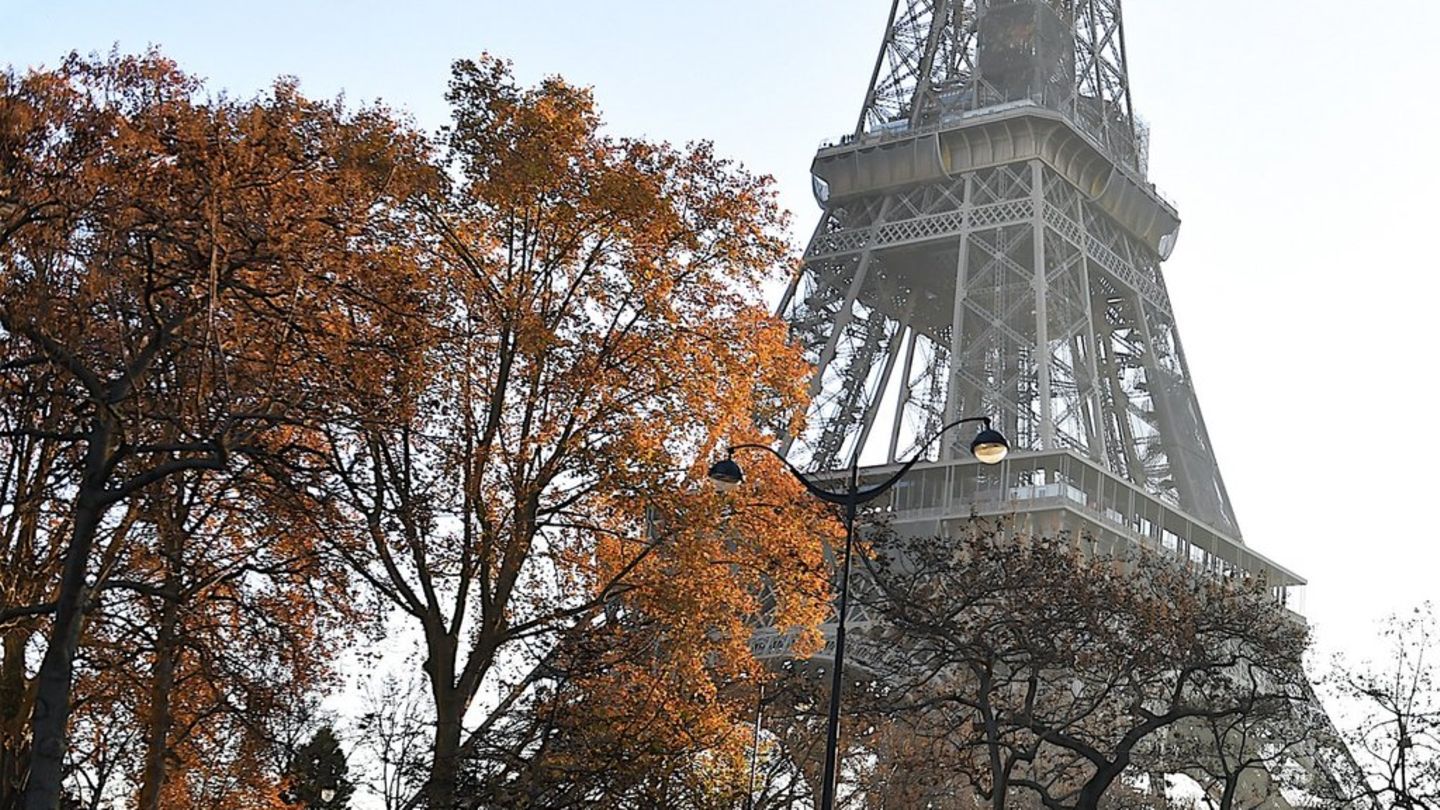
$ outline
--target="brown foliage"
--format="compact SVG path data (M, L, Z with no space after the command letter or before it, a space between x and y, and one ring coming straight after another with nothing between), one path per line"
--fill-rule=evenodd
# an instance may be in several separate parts
M834 525L780 468L758 467L746 492L725 501L702 486L704 465L725 441L760 441L798 429L810 370L760 303L762 286L789 262L771 184L717 157L706 144L683 147L606 136L589 94L556 78L526 90L495 60L456 63L447 162L383 109L348 110L303 98L290 82L253 101L204 95L199 83L157 54L68 59L56 70L0 75L0 489L0 551L8 565L0 578L0 801L56 807L67 750L92 801L132 791L140 806L270 807L279 801L278 728L329 678L328 659L367 602L348 587L351 574L423 634L435 734L426 801L450 808L461 793L509 804L724 804L738 795L749 709L762 674L748 654L749 620L764 609L782 625L813 626L829 593L821 542ZM38 671L24 652L44 648Z
M724 439L745 440L796 427L810 370L787 342L784 326L759 307L760 285L787 261L770 184L715 157L706 145L684 148L605 136L589 93L553 78L530 90L515 86L502 62L457 62L451 87L453 184L421 207L437 298L424 358L392 371L388 415L336 429L333 466L355 544L345 550L358 571L423 633L436 719L435 760L428 790L430 807L452 807L459 793L555 806L616 798L684 770L692 793L724 767L695 768L695 757L733 764L747 711L724 687L757 674L747 652L748 624L763 586L773 593L782 623L813 624L825 590L819 543L830 522L823 513L796 507L796 485L775 469L756 476L765 501L724 502L702 485L704 464ZM470 714L481 691L500 695L499 706L476 717Z
M354 113L306 100L289 83L254 101L201 96L198 83L159 55L101 60L70 57L56 70L0 75L0 360L4 376L4 463L17 504L6 537L11 558L34 563L24 585L8 584L0 611L8 647L45 631L45 657L32 682L7 656L4 717L32 716L27 807L53 807L58 799L75 664L86 622L99 620L100 594L123 563L139 577L151 573L129 531L141 499L150 499L151 518L170 507L164 482L183 473L199 487L205 473L249 468L277 485L300 486L322 448L313 429L339 399L334 392L374 389L372 356L395 349L385 327L393 312L407 308L425 279L405 246L397 203L434 180L420 141L379 109ZM156 604L176 605L162 575ZM6 770L24 755L9 738ZM191 639L200 650L237 639ZM243 630L246 619L221 617L234 630ZM284 545L287 538L269 533L263 543ZM186 559L187 577L206 575ZM50 616L48 632L33 618Z

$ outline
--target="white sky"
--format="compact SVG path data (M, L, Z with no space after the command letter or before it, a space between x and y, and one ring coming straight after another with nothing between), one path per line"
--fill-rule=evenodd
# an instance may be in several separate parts
M1438 113L1440 4L1437 0L1127 0L1127 38L1135 105L1152 127L1151 176L1186 221L1166 274L1199 397L1247 542L1310 579L1307 610L1323 648L1368 652L1377 618L1436 596L1437 539L1440 440L1424 404L1435 399L1435 332L1440 323L1434 237L1440 183ZM297 75L310 95L387 100L429 129L445 123L443 96L449 60L486 51L514 60L517 74L527 83L551 72L593 87L613 132L679 142L712 138L720 152L777 178L800 243L816 222L807 169L818 142L853 129L888 12L888 0L621 0L337 2L259 0L237 3L0 0L0 63L53 64L70 49L136 51L153 42L216 88L248 96L280 73Z

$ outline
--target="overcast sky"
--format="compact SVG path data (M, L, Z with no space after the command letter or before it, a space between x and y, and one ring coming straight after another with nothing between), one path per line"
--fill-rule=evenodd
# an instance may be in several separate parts
M1247 543L1311 579L1307 609L1324 649L1368 650L1377 618L1436 596L1440 439L1433 413L1439 309L1437 251L1440 128L1436 110L1440 1L1269 0L1126 0L1126 31L1135 106L1152 127L1151 177L1185 219L1178 248L1165 271L1201 404ZM337 2L258 0L242 3L0 0L0 64L53 65L67 51L138 51L154 43L213 88L248 96L282 73L297 76L309 95L387 100L430 130L446 122L443 95L450 60L487 51L510 59L525 82L553 72L593 88L613 132L674 141L713 139L719 151L776 178L801 241L816 222L807 169L817 144L853 129L888 12L889 0L621 0Z

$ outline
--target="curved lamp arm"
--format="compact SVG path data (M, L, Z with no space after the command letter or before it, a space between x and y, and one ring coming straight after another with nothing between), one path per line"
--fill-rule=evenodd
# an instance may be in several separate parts
M818 486L804 473L796 467L781 453L768 445L756 444L741 444L727 448L727 458L733 455L736 450L764 450L779 459L796 479L814 496L824 501L835 504L843 505L849 502L849 496L845 493L839 493L826 490Z
M741 444L727 448L727 458L731 458L736 450L763 450L778 458L798 481L814 496L823 501L839 505L859 505L875 499L890 489L923 458L926 452L940 437L953 428L969 423L983 423L985 430L991 430L991 420L987 417L972 417L956 421L944 426L916 451L915 455L885 481L868 489L843 492L835 492L821 488L795 466L781 453L768 445L756 444Z
M865 503L878 497L890 489L911 469L924 458L925 454L936 441L948 431L963 424L979 422L984 424L984 430L991 430L991 420L987 417L972 417L955 421L944 426L921 447L917 450L912 458L903 464L901 468L888 479L873 487L856 493L856 503Z

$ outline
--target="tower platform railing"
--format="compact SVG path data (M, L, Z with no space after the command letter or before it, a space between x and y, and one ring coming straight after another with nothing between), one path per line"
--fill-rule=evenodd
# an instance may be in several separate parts
M1164 555L1193 570L1228 579L1257 579L1268 588L1275 602L1298 616L1302 614L1306 579L1235 538L1186 512L1180 505L1162 499L1104 468L1095 460L1070 450L1017 452L995 467L986 467L968 459L922 462L877 505L878 515L906 536L962 537L972 517L1007 518L1016 529L1030 533L1087 537L1101 553L1122 554L1137 548ZM888 465L862 468L861 480L883 478L896 468Z
M965 540L976 518L1003 522L1005 531L1021 534L1070 537L1077 543L1090 544L1088 550L1122 557L1137 550L1162 555L1191 570L1221 579L1261 581L1278 607L1292 620L1303 622L1305 579L1250 547L1105 470L1093 460L1068 450L1014 453L1000 464L989 468L970 459L922 462L888 496L877 501L866 522L872 526L881 521L902 536ZM761 619L750 641L752 654L761 659L787 659L800 630L780 631ZM835 614L822 625L823 645L810 659L824 661L833 657ZM852 606L846 626L856 632L876 623L863 608ZM896 467L890 465L861 468L862 484L888 476ZM820 482L843 473L816 475Z

